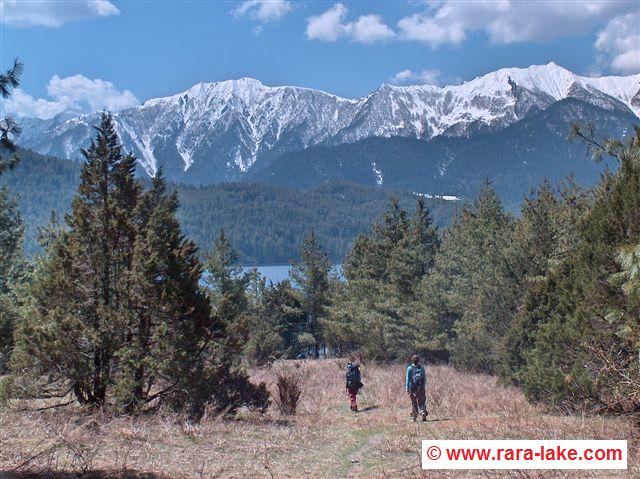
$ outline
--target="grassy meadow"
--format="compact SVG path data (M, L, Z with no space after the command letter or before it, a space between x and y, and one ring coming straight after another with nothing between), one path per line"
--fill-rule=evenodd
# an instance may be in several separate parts
M265 415L244 411L231 420L207 416L194 426L167 412L133 419L86 412L70 407L35 410L53 405L15 402L0 411L0 478L191 478L393 478L504 477L515 478L640 477L640 433L631 420L619 417L562 416L551 414L527 402L519 390L500 386L494 377L458 372L448 366L428 366L428 401L430 414L427 422L411 423L409 401L403 389L404 366L364 364L362 368L364 387L359 396L360 413L350 413L343 383L344 360L278 362L273 368L252 371L253 380L267 382L274 393L274 380L277 369L304 368L303 393L297 414L291 417L281 416L274 404ZM421 471L419 454L421 439L629 439L629 469L625 474L620 471Z

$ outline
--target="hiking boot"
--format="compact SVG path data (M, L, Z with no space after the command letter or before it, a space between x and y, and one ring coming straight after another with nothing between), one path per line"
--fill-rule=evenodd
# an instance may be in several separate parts
M422 420L423 422L427 420L428 412L426 409L422 414Z

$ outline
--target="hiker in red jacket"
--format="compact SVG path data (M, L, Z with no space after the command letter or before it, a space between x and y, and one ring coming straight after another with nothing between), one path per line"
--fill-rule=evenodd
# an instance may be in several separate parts
M346 381L346 388L350 401L350 407L351 411L357 412L357 396L359 389L363 387L361 380L361 375L358 364L352 361L347 364Z

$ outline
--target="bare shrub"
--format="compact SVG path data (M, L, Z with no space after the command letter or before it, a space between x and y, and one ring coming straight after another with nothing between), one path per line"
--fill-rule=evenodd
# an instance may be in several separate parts
M279 410L282 414L287 416L295 414L303 392L303 384L305 373L305 369L298 364L294 368L276 372L276 383L277 393L274 400Z

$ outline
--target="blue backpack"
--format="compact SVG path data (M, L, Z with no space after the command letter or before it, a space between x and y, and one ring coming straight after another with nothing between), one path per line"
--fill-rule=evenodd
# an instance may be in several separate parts
M415 392L425 387L426 377L424 368L420 365L416 366L417 365L412 365L411 378L411 390Z

